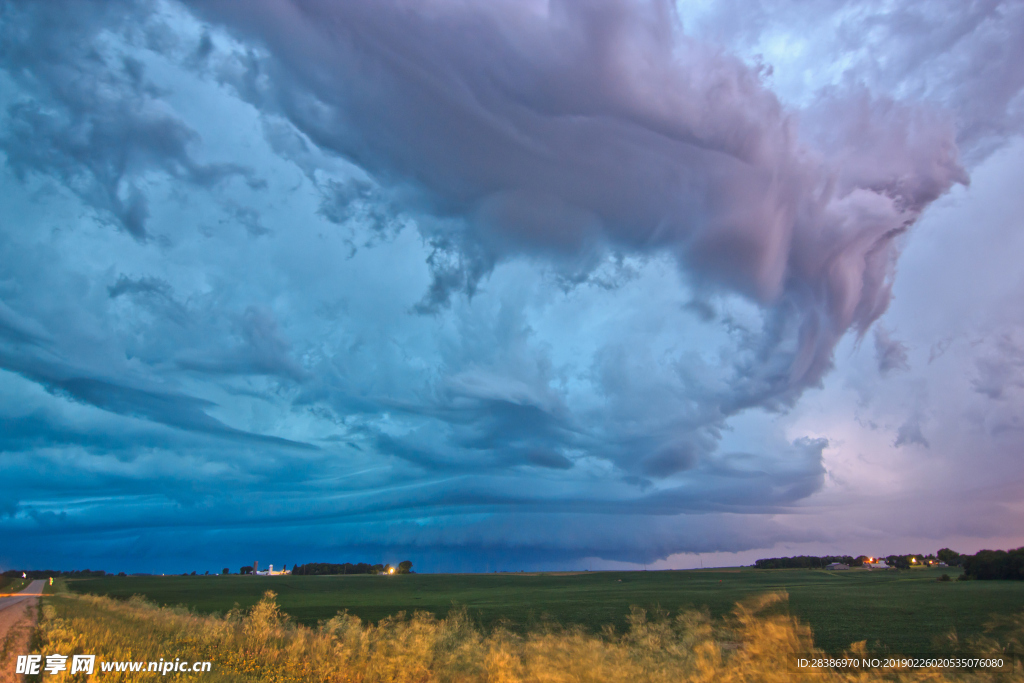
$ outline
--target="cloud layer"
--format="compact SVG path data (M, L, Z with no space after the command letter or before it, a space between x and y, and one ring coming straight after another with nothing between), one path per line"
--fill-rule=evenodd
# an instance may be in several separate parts
M302 562L354 553L417 552L425 568L539 565L590 558L646 562L686 552L735 551L822 538L812 529L781 520L830 491L839 436L803 421L801 396L830 378L837 348L859 342L890 306L899 256L926 208L969 177L959 155L982 164L1016 125L1017 72L1003 53L990 70L954 91L951 76L928 92L905 85L963 66L935 66L947 44L895 41L893 74L867 68L796 96L784 72L744 55L774 30L726 24L727 4L695 20L660 2L434 3L261 0L250 3L5 3L0 10L1 200L9 209L0 220L0 458L10 476L0 488L0 536L12 550L0 562L42 562L49 540L82 538L80 551L145 566L203 558L203 546L249 554L254 543ZM976 364L975 391L997 401L1015 391L1016 336L1007 331ZM913 376L916 358L899 322L874 331L871 363L880 383ZM983 50L998 32L1020 32L1013 5L963 15L959 51ZM932 448L930 401L920 393L887 444L900 453ZM832 31L840 14L816 10L807 18ZM961 104L971 91L988 97L984 113ZM866 8L893 36L905 25ZM795 10L783 3L760 9L781 18Z

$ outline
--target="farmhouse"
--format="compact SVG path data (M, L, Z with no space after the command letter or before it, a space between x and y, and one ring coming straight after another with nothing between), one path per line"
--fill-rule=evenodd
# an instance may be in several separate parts
M871 562L865 562L864 566L870 569L887 569L891 568L884 559L878 559L877 561Z
M848 570L849 566L845 564L837 562L834 562L826 566L825 569L830 570Z
M287 568L286 564L283 569L275 572L273 564L269 564L267 570L258 570L258 563L254 563L255 570L252 574L260 576L274 576L289 575L291 572Z

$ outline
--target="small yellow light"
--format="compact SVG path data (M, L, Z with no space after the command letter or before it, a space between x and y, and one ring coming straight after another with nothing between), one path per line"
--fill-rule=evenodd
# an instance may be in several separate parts
M389 574L393 574L395 573L395 569L396 568L392 567L390 568L389 569Z

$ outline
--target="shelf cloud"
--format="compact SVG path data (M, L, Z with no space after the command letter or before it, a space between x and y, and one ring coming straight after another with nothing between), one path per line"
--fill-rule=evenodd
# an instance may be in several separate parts
M710 3L700 11L657 0L511 2L318 0L50 2L9 1L0 6L0 217L0 455L10 483L0 484L0 547L0 563L47 563L46 539L94 539L103 553L137 567L196 561L204 544L239 553L258 541L296 561L359 560L351 553L416 552L417 567L470 569L583 561L679 563L687 552L747 552L781 543L835 543L834 533L817 522L865 505L882 482L911 481L923 456L949 464L930 473L958 479L949 415L979 416L979 448L1004 472L1016 447L1019 351L1014 321L968 325L970 306L951 295L942 321L900 307L899 283L910 283L906 301L929 300L912 285L965 249L915 253L956 230L923 230L997 184L984 169L1007 163L1020 132L1021 71L1014 59L1024 15L1014 3L947 7L957 32L919 31L920 2L888 11L872 2L796 7L787 2ZM979 254L955 278L966 296L980 296ZM943 534L923 518L906 535ZM979 408L979 400L1005 405L1005 415ZM999 231L1004 219L987 215L978 223Z

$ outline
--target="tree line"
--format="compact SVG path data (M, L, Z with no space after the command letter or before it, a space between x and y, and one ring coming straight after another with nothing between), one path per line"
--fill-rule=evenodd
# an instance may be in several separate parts
M406 560L393 567L389 564L349 563L336 564L326 563L309 563L305 565L295 565L292 570L292 575L333 575L356 574L412 574L413 562ZM21 579L23 575L30 579L45 579L49 577L91 577L114 576L103 570L19 570L12 569L2 572L1 576ZM239 574L253 574L253 566L244 566L239 569ZM229 568L224 568L221 574L226 575L231 573ZM122 577L127 576L123 571L116 575ZM190 574L195 577L198 573L194 571ZM137 574L137 576L149 576L149 574ZM182 576L190 575L186 571ZM207 570L206 575L211 574Z
M940 549L936 554L917 554L895 555L873 558L861 555L855 558L849 555L839 556L803 556L759 559L753 564L756 569L805 569L823 568L832 563L837 562L853 567L861 566L871 560L884 560L889 566L899 569L908 569L914 566L927 566L931 564L944 563L950 567L958 566L964 568L960 580L1024 580L1024 547L1011 550L982 550L973 555L962 555L948 548Z
M961 578L965 579L986 580L1024 580L1024 547L1007 551L999 550L982 550L972 556L966 556L963 561L964 572Z
M837 562L852 566L860 566L859 558L854 558L850 556L798 556L794 557L769 558L757 560L754 565L757 569L785 569L808 568L823 568L829 564Z
M851 567L859 567L871 561L876 561L884 560L888 566L900 569L908 569L914 565L925 566L942 562L950 566L960 566L965 557L947 548L943 548L934 554L913 553L909 554L894 554L883 557L871 557L864 555L855 557L847 555L839 556L803 556L759 559L754 564L754 568L765 569L774 569L823 568L832 563L841 563Z
M404 574L412 573L413 562L407 560L400 562L394 569L390 564L346 563L339 564L325 563L308 563L304 565L295 565L292 570L292 575L335 575L358 574L387 574L391 573Z
M108 573L103 570L95 570L86 569L82 570L62 571L64 570L7 570L1 574L6 577L17 578L21 578L23 574L30 579L45 579L49 577L75 577L104 576Z

